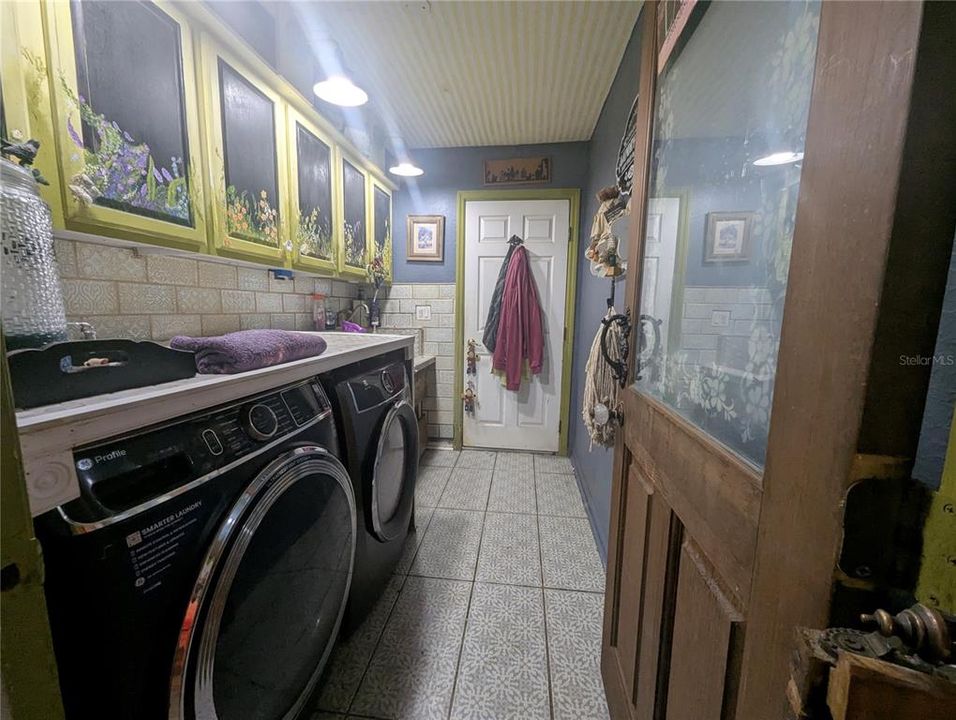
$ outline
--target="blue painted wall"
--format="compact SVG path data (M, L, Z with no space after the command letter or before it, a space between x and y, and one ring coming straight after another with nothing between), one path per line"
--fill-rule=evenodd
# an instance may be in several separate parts
M573 347L570 435L571 456L586 503L599 550L606 562L608 535L613 451L598 446L589 451L589 438L580 416L584 382L584 373L593 338L606 311L606 302L611 282L593 277L582 250L587 246L591 223L599 205L596 195L601 188L616 184L615 169L618 150L629 110L638 90L640 54L638 25L635 27L589 144L587 163L590 171L582 198L582 219L581 252L578 259L578 286ZM615 223L615 233L626 239L629 219L625 218ZM617 297L622 298L623 288L618 286ZM618 300L618 310L623 306Z
M426 172L422 177L399 180L399 188L394 194L393 216L394 220L393 274L394 282L455 283L455 272L457 193L463 190L537 188L582 188L582 193L588 178L588 142L513 146L498 146L455 148L421 149L411 151L412 160ZM483 162L487 159L503 159L546 155L552 157L552 183L546 184L483 186ZM408 262L406 258L407 241L406 218L410 215L444 215L445 221L444 262Z

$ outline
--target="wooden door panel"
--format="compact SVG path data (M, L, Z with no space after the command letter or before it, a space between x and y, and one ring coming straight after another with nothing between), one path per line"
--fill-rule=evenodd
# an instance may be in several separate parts
M628 420L625 426L625 442L642 474L660 493L704 552L713 562L740 607L745 608L750 587L761 495L758 475L755 470L730 451L718 446L703 432L655 399L628 391L624 394L625 414Z
M691 539L686 539L681 548L675 607L667 707L668 720L716 720L733 717L737 685L736 670L742 647L743 617L723 591L712 567Z

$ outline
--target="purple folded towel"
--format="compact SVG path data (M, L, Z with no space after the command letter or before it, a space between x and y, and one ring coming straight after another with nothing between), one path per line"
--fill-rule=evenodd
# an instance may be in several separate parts
M246 330L213 337L201 337L175 336L170 342L170 348L194 351L197 370L200 374L234 374L320 355L327 349L327 342L319 335L279 330Z

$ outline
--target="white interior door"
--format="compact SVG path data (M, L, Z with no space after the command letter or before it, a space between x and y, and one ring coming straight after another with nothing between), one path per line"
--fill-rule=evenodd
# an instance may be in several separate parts
M570 205L568 200L536 200L532 201L469 201L465 207L464 328L465 355L469 339L475 339L479 357L475 375L464 375L464 386L470 380L474 383L477 402L473 413L465 412L463 422L463 445L467 446L556 452L559 448L559 434L563 362L563 340L570 219ZM541 304L544 335L543 365L541 373L522 380L519 392L507 391L492 370L492 357L481 342L492 295L512 234L523 238Z

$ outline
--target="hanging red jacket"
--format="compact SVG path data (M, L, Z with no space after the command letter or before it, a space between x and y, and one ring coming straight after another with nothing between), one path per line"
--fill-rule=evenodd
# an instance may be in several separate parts
M523 366L526 359L532 374L539 374L542 368L543 350L543 331L540 304L530 267L526 248L519 245L512 254L509 264L501 303L500 320L492 362L493 370L504 372L507 390L516 391L520 388Z

